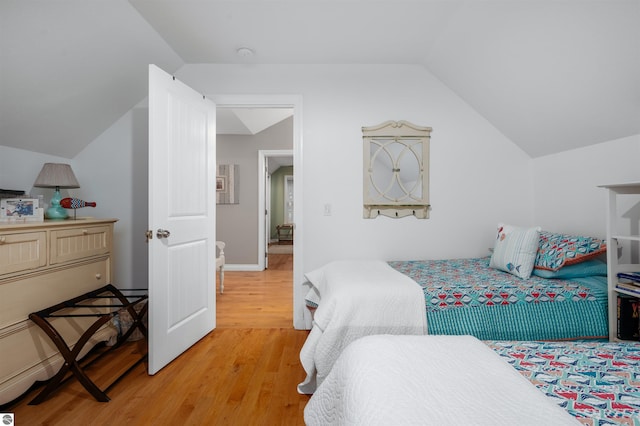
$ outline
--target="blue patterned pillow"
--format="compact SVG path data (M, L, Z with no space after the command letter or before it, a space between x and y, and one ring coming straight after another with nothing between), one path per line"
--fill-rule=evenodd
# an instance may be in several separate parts
M607 276L607 265L606 263L596 259L592 259L576 264L570 265L566 265L557 271L553 271L535 268L531 273L542 278L553 279L568 279L597 276Z
M535 268L545 270L556 271L564 266L579 263L587 260L606 252L606 242L601 239L591 237L577 236L558 234L542 231L540 235L538 251L535 261Z
M489 266L512 274L521 278L525 279L529 278L533 269L538 248L540 227L525 229L503 224L499 224L496 242L491 258Z

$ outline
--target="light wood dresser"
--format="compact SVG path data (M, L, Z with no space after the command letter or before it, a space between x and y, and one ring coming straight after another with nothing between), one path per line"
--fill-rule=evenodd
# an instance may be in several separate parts
M47 335L28 319L29 314L111 283L112 273L112 249L113 229L116 219L81 219L76 220L46 221L40 223L0 224L0 405L8 403L22 394L35 382L48 379L58 371L63 361L58 351ZM70 348L94 318L73 317L55 319L56 325ZM106 326L94 335L91 342L86 345L85 352L99 342L108 340L116 334L115 328Z

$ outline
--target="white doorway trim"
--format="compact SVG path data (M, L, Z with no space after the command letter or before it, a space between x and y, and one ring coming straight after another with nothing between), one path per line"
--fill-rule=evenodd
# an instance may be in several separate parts
M284 175L284 194L285 194L283 202L284 203L283 207L284 215L284 223L293 223L293 215L294 211L293 200L289 200L289 195L292 187L294 187L294 179L293 175ZM291 221L287 221L289 217L291 217Z
M263 233L265 238L264 246L266 251L264 255L264 268L267 269L269 260L268 255L268 249L271 242L270 228L271 220L271 179L271 175L269 172L268 158L265 158L265 164L260 164L259 176L263 175L265 180L264 195L264 212L265 214L263 222L265 228Z
M302 97L298 95L207 95L214 101L218 107L264 107L268 108L279 107L293 108L293 152L294 174L294 198L297 205L294 214L295 229L294 236L293 296L293 324L296 329L308 329L305 324L304 286L303 261L303 254L302 250L304 236L303 213L303 179L302 166L303 162L302 153ZM258 208L263 209L264 205L259 203ZM258 251L264 245L258 244ZM264 228L264 221L260 219L261 223ZM258 235L264 236L264 231ZM264 218L259 213L259 218Z

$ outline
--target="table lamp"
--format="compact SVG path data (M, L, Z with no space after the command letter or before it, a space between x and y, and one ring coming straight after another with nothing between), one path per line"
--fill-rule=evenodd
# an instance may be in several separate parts
M59 220L66 219L68 215L66 210L60 204L61 199L60 188L79 188L80 186L69 164L53 163L45 163L34 184L34 187L55 188L55 192L51 199L50 207L46 210L46 218L54 220Z

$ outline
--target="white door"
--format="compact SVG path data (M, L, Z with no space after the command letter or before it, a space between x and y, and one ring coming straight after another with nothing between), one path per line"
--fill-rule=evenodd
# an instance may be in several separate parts
M154 374L215 328L215 125L216 105L154 65L149 66L149 228L153 234L149 244L149 374Z

